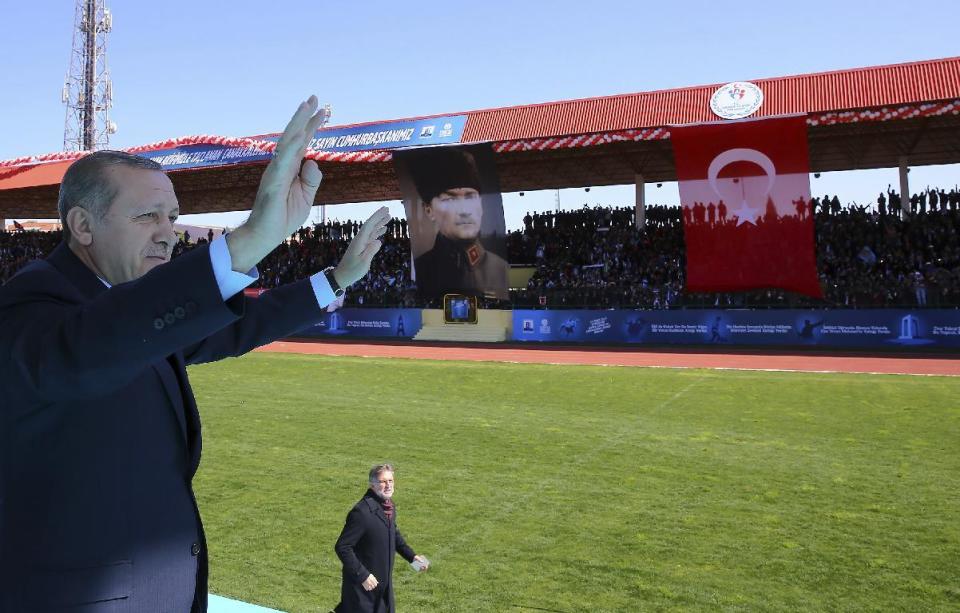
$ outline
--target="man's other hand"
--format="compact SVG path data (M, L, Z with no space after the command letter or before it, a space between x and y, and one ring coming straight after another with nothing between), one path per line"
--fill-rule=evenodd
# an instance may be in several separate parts
M362 585L366 591L371 591L377 587L378 583L377 578L371 573L367 578L367 579L362 582Z
M421 569L417 572L423 572L428 570L430 566L429 562L424 556L420 555L415 555L414 558L415 561L419 561L421 565Z
M365 276L369 270L373 258L382 246L381 238L390 219L388 207L381 207L366 220L356 235L351 241L343 257L333 273L337 282L341 287L346 288Z

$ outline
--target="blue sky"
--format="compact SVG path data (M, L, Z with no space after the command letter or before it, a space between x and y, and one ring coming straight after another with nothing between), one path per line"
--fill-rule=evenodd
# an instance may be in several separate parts
M333 125L740 80L953 56L959 53L949 26L960 14L954 2L919 0L912 2L705 2L536 1L438 2L313 2L261 1L209 2L112 0L107 3L114 16L114 30L108 39L108 60L114 84L113 120L120 126L110 145L119 149L195 133L237 136L280 131L296 105L312 93L333 105ZM61 150L65 114L59 95L68 66L75 3L62 0L29 3L4 0L0 32L0 52L6 63L0 75L0 159ZM842 200L871 201L879 189L897 181L895 169L866 172L826 174L812 182L813 194L839 193ZM562 208L591 204L632 204L633 187L560 191ZM556 192L504 196L508 227L515 227L525 210L555 207ZM958 166L913 169L910 185L952 185L960 180ZM675 183L648 191L648 202L677 203ZM329 217L360 217L376 206L326 207ZM243 217L234 214L222 221L235 226ZM219 221L205 216L199 222Z

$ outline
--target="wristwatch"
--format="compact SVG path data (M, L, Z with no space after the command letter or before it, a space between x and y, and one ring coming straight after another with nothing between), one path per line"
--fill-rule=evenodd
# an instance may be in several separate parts
M333 273L334 267L330 266L322 271L337 299L341 297L345 294L345 289L340 286L338 282L337 282Z

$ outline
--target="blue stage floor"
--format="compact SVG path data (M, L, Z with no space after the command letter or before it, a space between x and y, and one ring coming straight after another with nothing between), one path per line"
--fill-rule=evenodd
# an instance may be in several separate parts
M208 613L281 613L276 610L242 602L210 594L208 601Z

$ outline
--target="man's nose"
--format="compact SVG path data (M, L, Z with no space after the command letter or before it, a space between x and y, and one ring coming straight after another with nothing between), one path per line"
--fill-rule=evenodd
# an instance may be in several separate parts
M177 243L177 237L173 222L168 219L164 219L158 223L154 235L155 242L164 242L170 245Z

